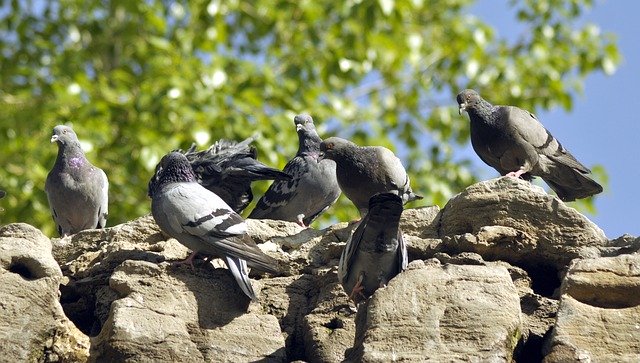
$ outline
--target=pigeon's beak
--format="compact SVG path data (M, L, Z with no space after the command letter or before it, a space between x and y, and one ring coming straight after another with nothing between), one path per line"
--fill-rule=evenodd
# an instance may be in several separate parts
M53 135L50 140L51 143L53 143L57 141L59 137L58 135Z
M461 103L459 106L459 112L460 116L465 110L466 112L467 104L465 103Z
M296 124L296 131L299 132L302 128L302 124Z
M325 152L320 151L322 152L319 153L319 155L317 159L318 163L319 162L325 159Z

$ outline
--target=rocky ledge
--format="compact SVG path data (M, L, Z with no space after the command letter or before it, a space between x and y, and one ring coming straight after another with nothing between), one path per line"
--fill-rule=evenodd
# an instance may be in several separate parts
M336 272L340 253L354 226L343 222L323 230L303 229L289 222L249 220L250 234L265 252L282 262L283 276L251 275L260 301L250 303L218 260L198 263L194 272L187 266L174 267L170 261L187 257L188 249L161 234L150 216L102 230L84 231L68 238L50 240L29 224L12 224L0 228L1 305L0 332L0 356L16 361L63 362L90 361L243 361L280 362L298 360L313 362L361 361L370 362L408 361L557 362L601 362L640 361L640 238L625 236L609 241L601 230L581 214L527 182L504 177L472 185L442 208L430 207L404 210L401 226L409 246L410 267L356 309L338 283Z

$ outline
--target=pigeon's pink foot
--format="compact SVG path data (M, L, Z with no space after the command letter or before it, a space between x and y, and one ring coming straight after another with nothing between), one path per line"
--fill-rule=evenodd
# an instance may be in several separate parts
M525 172L524 170L520 169L514 172L509 172L511 173L506 174L506 176L516 178L520 178Z
M353 288L351 293L348 297L357 304L356 297L360 297L364 299L366 299L366 297L363 292L364 291L364 287L362 285L363 276L360 276Z
M298 216L297 214L297 219L296 223L302 227L305 228L307 228L303 220L304 218L304 214L299 214Z
M187 264L190 266L193 271L195 271L195 268L193 262L194 259L197 254L197 252L192 252L189 257L182 261L177 261L172 263L173 266L179 266Z

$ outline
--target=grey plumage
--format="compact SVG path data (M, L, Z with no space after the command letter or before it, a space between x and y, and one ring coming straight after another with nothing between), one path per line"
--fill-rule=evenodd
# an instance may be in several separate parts
M224 258L226 264L243 292L253 300L257 299L248 276L247 265L269 272L277 272L275 265L276 261L262 252L246 233L247 225L240 215L235 212L219 197L199 184L186 156L178 152L171 152L162 158L149 185L149 194L152 199L152 215L162 231L174 238L194 252L190 258L199 252Z
M104 171L92 165L86 158L76 135L70 126L59 125L54 127L51 142L56 142L58 146L58 154L54 165L46 178L45 189L51 211L58 233L62 236L74 234L83 230L105 227L108 214L108 180Z
M356 303L364 297L369 297L380 287L385 285L399 273L406 269L408 261L406 245L398 225L403 208L401 199L396 193L379 193L370 198L369 205L369 211L359 224L348 240L341 255L338 272L338 277L345 290Z
M555 191L561 200L570 201L591 196L602 192L602 187L588 176L590 170L582 164L551 135L532 113L514 106L495 106L486 101L476 91L467 89L457 95L460 112L467 111L470 118L472 146L481 159L501 174L531 180L533 176L540 176Z
M223 139L218 141L206 150L196 151L195 143L187 151L175 150L185 154L191 165L198 182L224 200L235 212L239 213L249 205L253 198L251 183L257 180L287 180L292 179L289 175L277 169L269 167L258 161L256 149L250 145L254 140L254 136L239 143ZM153 176L152 181L157 177Z
M329 207L335 203L341 192L336 179L336 165L334 161L328 159L320 160L320 144L322 140L318 135L311 116L302 114L294 118L299 141L299 148L295 157L286 164L282 171L292 176L292 180L277 180L273 182L249 216L249 218L261 219L265 218L298 222L302 226L307 226Z
M342 191L354 204L359 210L362 215L366 214L371 196L378 193L392 191L398 191L404 203L423 198L412 191L409 178L400 161L393 152L383 146L370 146L362 147L342 138L330 137L321 143L320 148L323 158L335 160L337 180Z

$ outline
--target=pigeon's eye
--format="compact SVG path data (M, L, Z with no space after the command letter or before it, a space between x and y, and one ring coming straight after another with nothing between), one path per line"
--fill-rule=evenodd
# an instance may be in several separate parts
M330 143L326 144L327 151L328 150L333 149L334 145L333 143Z

